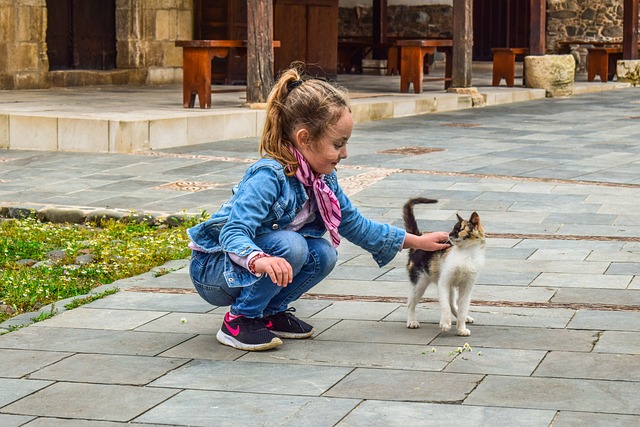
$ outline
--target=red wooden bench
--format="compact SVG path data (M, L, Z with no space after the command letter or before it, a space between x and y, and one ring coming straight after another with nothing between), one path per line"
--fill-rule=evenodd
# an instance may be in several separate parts
M493 56L493 69L492 86L498 86L504 77L507 87L514 87L515 73L515 63L516 55L527 55L530 49L526 48L511 48L508 47L504 48L492 48Z

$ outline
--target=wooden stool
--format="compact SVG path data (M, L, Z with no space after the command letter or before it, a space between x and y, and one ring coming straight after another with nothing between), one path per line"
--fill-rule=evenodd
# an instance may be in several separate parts
M592 48L588 48L588 81L590 82L594 81L596 74L600 77L601 82L607 82L615 77L617 60L622 58L622 47L594 47Z
M507 87L513 87L515 78L515 61L516 55L524 55L528 54L529 50L528 48L492 48L493 56L493 71L492 86L498 86L502 78L504 77Z
M388 50L387 61L387 66L386 75L398 75L400 72L400 65L399 48L396 46L390 46Z
M176 41L175 46L183 48L183 104L185 108L193 108L195 103L195 97L198 96L200 108L211 108L211 62L214 57L223 58L228 56L232 50L239 55L246 55L246 50L247 42L243 40L190 40L186 41ZM279 47L281 42L273 40L273 47Z
M451 58L452 48L453 44L452 40L436 39L426 39L424 40L399 40L396 45L400 47L401 57L400 67L401 85L400 92L405 93L409 91L409 85L413 82L414 93L422 93L422 86L424 75L424 59L425 55L435 53L436 48L445 52L446 58L444 85L446 90L451 84L452 69Z

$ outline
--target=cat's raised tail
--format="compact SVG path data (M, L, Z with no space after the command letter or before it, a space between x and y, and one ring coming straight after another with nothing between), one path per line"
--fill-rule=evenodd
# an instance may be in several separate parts
M403 210L403 215L405 230L409 233L416 235L422 234L418 228L417 224L413 210L414 205L419 204L428 204L437 203L438 201L434 199L431 199L419 197L410 199L405 203Z

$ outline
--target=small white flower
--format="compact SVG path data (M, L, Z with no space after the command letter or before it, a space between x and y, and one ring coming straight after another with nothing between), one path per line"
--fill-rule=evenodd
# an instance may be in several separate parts
M183 324L187 323L187 319L185 318L181 318L181 323Z

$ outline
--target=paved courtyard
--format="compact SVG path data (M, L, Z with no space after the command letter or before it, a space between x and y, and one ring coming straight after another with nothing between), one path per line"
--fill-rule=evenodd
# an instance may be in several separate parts
M299 316L314 324L318 332L311 340L290 341L270 352L248 353L217 344L215 336L227 308L207 306L191 289L185 259L165 266L172 273L158 277L151 273L118 282L120 292L77 309L65 311L48 320L0 336L0 426L115 426L122 425L229 426L233 425L296 426L438 426L461 424L468 426L593 426L640 425L640 96L640 89L629 88L562 99L547 99L357 124L349 145L349 157L339 171L343 188L367 217L401 226L401 207L407 198L417 196L437 198L439 203L416 209L422 230L449 230L457 213L466 216L477 210L489 234L487 262L473 293L471 337L438 331L439 312L433 288L418 309L419 330L406 329L406 253L400 253L389 265L379 269L368 254L346 241L341 244L339 265L324 282L295 304ZM0 207L32 207L36 209L115 209L165 213L215 211L257 155L257 138L246 138L136 154L102 154L0 150Z

